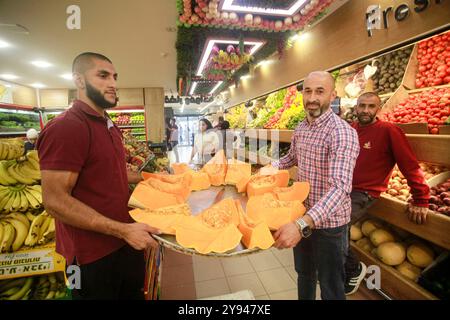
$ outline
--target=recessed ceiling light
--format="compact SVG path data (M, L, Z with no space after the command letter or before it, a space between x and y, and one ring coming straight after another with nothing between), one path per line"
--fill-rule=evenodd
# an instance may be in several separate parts
M67 80L72 80L72 73L66 73L62 75L61 74L61 78L63 78Z
M47 87L43 84L39 83L35 83L31 84L32 87L40 89L38 88L42 88Z
M30 62L37 67L43 68L47 68L53 65L45 61L39 60L37 60L35 61Z
M1 73L0 78L7 80L14 80L19 78L18 76L11 74L2 74Z
M6 84L5 87L10 88L12 88L12 85L8 84Z
M296 13L307 0L298 0L294 3L287 9L279 9L271 8L255 7L243 6L234 4L235 0L224 0L222 6L221 11L228 11L245 13L264 14L283 16L291 16Z
M5 41L1 40L0 41L0 48L4 48L12 46L11 45Z

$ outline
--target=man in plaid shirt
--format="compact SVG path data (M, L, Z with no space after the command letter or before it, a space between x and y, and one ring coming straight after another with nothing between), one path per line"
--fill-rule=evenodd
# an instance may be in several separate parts
M303 96L307 117L296 129L293 136L289 154L271 165L279 169L285 169L298 165L298 181L308 181L311 185L311 191L305 203L308 212L298 221L284 225L274 234L275 246L280 249L287 248L294 248L295 268L298 274L298 299L316 299L316 284L319 279L322 299L345 299L344 285L345 281L345 255L348 244L347 233L351 215L351 201L350 196L354 166L359 153L359 145L357 132L331 110L330 105L336 96L334 80L329 73L320 71L309 74L304 82Z

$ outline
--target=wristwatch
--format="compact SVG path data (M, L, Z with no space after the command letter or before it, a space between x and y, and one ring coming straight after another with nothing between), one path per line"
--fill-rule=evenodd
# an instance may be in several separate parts
M295 223L299 230L303 238L307 238L312 234L312 230L310 226L302 219L299 219L295 221Z

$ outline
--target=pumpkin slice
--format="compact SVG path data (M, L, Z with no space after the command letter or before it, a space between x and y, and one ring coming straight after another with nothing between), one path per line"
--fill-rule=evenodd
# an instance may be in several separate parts
M186 204L181 204L179 205L171 206L150 210L152 209L135 209L130 211L130 215L136 222L143 223L156 228L160 230L162 233L167 234L175 235L175 230L173 226L178 223L179 219L184 216L190 216L191 212L190 207Z
M209 189L211 185L210 179L207 173L194 171L193 170L189 173L192 177L191 190L193 191L197 191Z
M212 206L204 211L199 215L195 217L191 216L183 216L174 227L176 231L176 239L179 244L188 248L193 248L200 253L205 254L213 252L222 253L233 249L237 247L241 241L242 235L237 227L239 224L239 214L233 199L228 198Z
M237 192L241 193L246 192L247 192L247 188L248 184L250 181L252 177L245 177L241 179L240 179L238 183L236 184Z
M189 171L190 170L191 170L188 165L189 164L183 163L174 163L170 165L173 170L175 175L181 174Z
M247 203L247 216L256 221L262 220L266 222L271 230L278 230L283 225L296 220L304 215L306 211L306 209L300 201L279 201L273 193L267 193L266 194L255 196L249 199Z
M246 178L248 179L251 175L251 164L235 159L231 159L233 160L229 160L227 166L227 170L225 180L225 184L230 185L237 185L242 179Z
M142 182L137 185L132 194L129 200L128 204L130 207L144 209L157 209L163 207L181 204L185 202L182 196L161 191L152 187L144 182Z
M191 191L192 177L188 172L184 174L177 175L157 174L148 174L149 178L143 182L147 184L154 188L168 193L181 195L186 202L189 196Z
M306 198L307 198L310 191L310 184L307 182L294 182L294 184L290 187L277 187L273 190L279 200L286 201L290 201L297 200L303 203Z
M225 185L225 179L227 171L227 160L224 151L220 149L216 154L210 161L203 166L202 171L207 173L210 179L211 185L216 186Z
M265 193L272 192L277 187L287 187L289 180L289 172L286 170L278 170L276 174L270 175L258 175L252 176L250 180L247 185L247 194L249 198L257 195L261 195Z
M242 240L243 244L249 249L252 249L257 247L261 249L268 249L273 245L274 241L273 237L267 223L263 221L255 222L252 220L245 214L239 201L235 199L238 210L240 218L240 222L238 226L239 230L243 234Z

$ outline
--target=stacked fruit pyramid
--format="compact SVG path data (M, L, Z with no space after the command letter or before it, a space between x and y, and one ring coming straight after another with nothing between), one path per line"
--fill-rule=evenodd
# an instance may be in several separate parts
M42 193L40 184L41 176L37 151L30 151L24 157L23 141L19 139L2 139L0 143L0 254L27 250L37 246L46 245L55 239L55 221L42 207ZM9 280L0 281L0 299L6 298L19 299L28 296L27 292L33 284L37 287L46 285L44 280L35 281L30 278L20 278L6 286ZM57 290L48 290L53 292L52 298L56 297ZM53 281L52 277L48 281Z
M194 171L185 164L172 164L174 175L151 173L144 173L145 180L136 186L130 198L129 206L137 209L130 211L131 217L138 222L148 224L161 230L163 234L174 235L178 244L186 248L192 248L201 254L225 253L236 248L241 242L247 249L268 249L273 245L274 241L271 231L277 231L282 225L292 222L302 216L307 211L302 203L307 198L309 191L309 184L305 182L296 182L288 188L289 174L287 170L277 170L270 174L251 174L251 165L234 159L226 159L222 149L199 171ZM247 193L248 199L245 211L242 207L240 201L230 198L226 198L206 209L196 216L193 215L187 201L192 191L206 190L213 186L221 186L230 185L236 186L237 192Z

